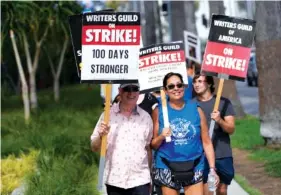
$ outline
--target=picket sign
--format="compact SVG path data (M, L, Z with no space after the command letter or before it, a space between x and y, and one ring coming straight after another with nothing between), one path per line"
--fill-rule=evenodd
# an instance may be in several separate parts
M224 83L224 79L229 79L241 81L244 81L246 76L249 62L251 49L253 42L255 31L256 21L247 19L231 17L222 15L213 14L207 44L205 50L203 62L201 68L201 74L208 76L215 76L220 78L219 83L217 95L213 111L217 111L219 109L219 105ZM209 133L211 140L213 137L214 130L215 122L212 118L209 128Z
M104 122L109 125L110 117L110 111L112 91L112 84L134 83L138 81L135 76L137 72L140 39L139 38L141 30L140 27L140 12L110 12L102 11L98 12L86 13L82 15L82 59L83 67L81 71L81 82L84 83L91 82L89 83L103 84L102 89L105 85L105 101ZM107 141L107 136L102 136L99 168L98 183L97 187L99 191L102 191L104 184L103 180L106 157ZM108 17L99 17L101 16L109 16L110 20L105 19ZM127 22L123 18L131 18Z
M199 36L191 32L187 31L183 31L184 38L185 50L185 57L189 60L193 61L199 64L201 64L201 42ZM192 50L192 52L190 55L190 51Z
M81 76L81 72L82 62L81 64L82 58L81 60L82 54L82 38L81 40L82 34L82 18L83 14L79 14L77 15L72 15L68 17L68 22L69 24L71 41L73 49L75 61L76 63L77 72L79 79ZM105 10L95 11L98 12L112 12L115 10L113 9L103 9Z
M166 95L163 89L160 90L161 96L162 108L164 123L164 128L168 128L170 127L168 115L167 104ZM169 136L165 138L166 142L171 142L171 136Z

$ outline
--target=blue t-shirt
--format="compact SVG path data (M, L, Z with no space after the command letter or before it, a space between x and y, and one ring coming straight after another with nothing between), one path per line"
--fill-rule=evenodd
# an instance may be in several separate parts
M188 78L188 86L186 89L185 87L184 98L185 101L193 99L192 98L192 91L193 87L192 84L193 80L192 77L188 76L187 80Z
M161 157L165 158L169 161L187 161L196 159L201 156L203 157L203 148L201 139L200 116L197 109L197 103L187 101L184 107L180 110L176 110L171 107L169 103L167 103L168 113L170 125L172 131L171 142L167 142L164 140L156 152L155 156L156 164L156 168L168 168L162 161ZM160 135L164 126L162 107L159 107L159 130L158 134Z

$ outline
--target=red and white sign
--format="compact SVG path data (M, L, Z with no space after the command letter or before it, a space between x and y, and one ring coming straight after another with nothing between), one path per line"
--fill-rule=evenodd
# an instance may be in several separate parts
M202 65L201 70L204 74L212 76L217 76L221 78L232 79L241 81L245 80L247 73L250 56L251 48L253 41L255 29L255 21L247 19L238 18L230 17L223 15L217 15L213 14L212 19L208 40L205 51Z
M110 28L109 26L101 25L99 26L83 26L82 33L83 31L82 38L82 44L85 45L99 44L100 45L133 45L140 44L140 26L129 26L125 25L115 26L115 28Z
M136 82L137 78L140 43L141 30L140 27L140 14L133 12L124 12L120 13L116 12L112 13L104 12L95 12L93 13L87 13L83 15L82 40L82 62L83 66L81 72L81 81L84 82L91 81L89 82L104 83L112 82L115 83L132 82Z
M202 69L202 70L215 73L222 74L232 75L233 76L246 78L250 53L251 52L251 48L249 48L238 46L227 44L212 42L208 42L207 49L206 47L204 58Z
M158 90L162 87L163 83L163 79L166 74L170 72L180 73L183 77L184 83L188 84L186 68L185 56L182 42L175 43L171 43L159 44L151 46L145 48L141 48L140 52L139 67L139 71L138 75L139 77L140 91L151 91Z

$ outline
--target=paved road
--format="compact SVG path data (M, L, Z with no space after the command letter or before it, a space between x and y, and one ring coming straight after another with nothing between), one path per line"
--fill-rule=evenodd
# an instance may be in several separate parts
M244 110L247 114L250 114L255 116L259 116L259 109L258 88L256 87L248 87L246 82L238 82L237 80L236 85L237 89L240 100L243 106Z

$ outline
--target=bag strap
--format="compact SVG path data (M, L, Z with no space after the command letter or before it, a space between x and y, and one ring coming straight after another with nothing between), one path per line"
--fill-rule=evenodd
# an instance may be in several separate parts
M199 157L194 160L194 167L196 167L199 163L201 159L202 155L199 156ZM166 158L162 157L161 156L162 161L165 165L169 167L169 163L170 163Z
M195 159L194 163L194 167L196 167L199 163L201 159L202 155L201 155L196 159Z
M162 157L161 156L162 161L165 165L169 167L169 162L166 158Z

